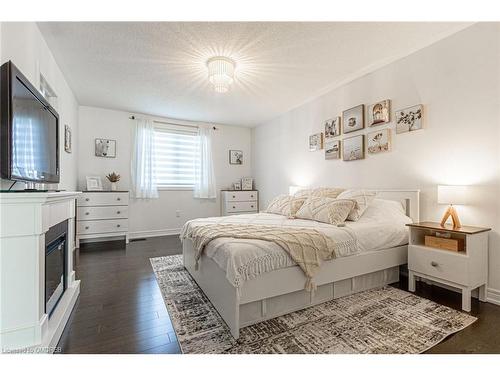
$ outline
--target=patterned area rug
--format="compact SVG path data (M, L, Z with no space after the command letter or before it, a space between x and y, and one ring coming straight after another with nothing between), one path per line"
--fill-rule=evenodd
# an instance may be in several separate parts
M182 265L182 255L175 255L150 259L153 268L183 353L244 353L248 354L267 353L343 353L421 353L437 344L445 338L475 322L477 318L392 287L371 290L344 297L240 329L240 337L237 341L232 337L226 325L208 299Z

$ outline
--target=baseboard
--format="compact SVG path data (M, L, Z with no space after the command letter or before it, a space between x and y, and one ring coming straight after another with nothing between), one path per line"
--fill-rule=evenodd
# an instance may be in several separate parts
M131 239L142 238L155 237L162 236L175 235L179 235L181 231L181 228L175 228L173 229L164 229L158 230L142 231L130 232L129 234L129 238Z
M487 290L487 302L495 304L500 305L500 290L489 288Z

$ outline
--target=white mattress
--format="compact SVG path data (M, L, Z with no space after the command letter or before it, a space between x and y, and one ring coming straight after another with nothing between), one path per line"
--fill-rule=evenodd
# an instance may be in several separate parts
M200 219L193 220L185 225L202 225L206 223L236 223L260 225L270 225L284 227L302 227L313 228L329 236L337 236L356 238L357 246L348 253L337 254L337 257L349 256L368 251L374 251L403 245L408 243L408 229L405 224L411 223L411 219L405 215L402 207L395 206L396 201L387 204L377 199L374 205L369 207L359 221L355 222L347 221L344 227L338 227L328 224L309 220L295 219L289 219L284 216L266 213L250 214ZM265 241L228 238L216 238L205 247L204 254L215 261L226 273L226 277L235 287L239 287L244 281L254 278L263 273L282 268L295 266L296 264L280 246L274 243Z

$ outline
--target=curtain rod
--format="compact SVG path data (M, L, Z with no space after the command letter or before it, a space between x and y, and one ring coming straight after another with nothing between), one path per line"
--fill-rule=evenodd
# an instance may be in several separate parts
M152 121L157 123L169 125L183 126L187 127L198 128L198 126L193 125L179 124L164 122L156 120L154 120ZM129 119L134 120L139 119L135 116L133 115L129 117ZM217 130L219 129L215 126L212 126L213 130Z

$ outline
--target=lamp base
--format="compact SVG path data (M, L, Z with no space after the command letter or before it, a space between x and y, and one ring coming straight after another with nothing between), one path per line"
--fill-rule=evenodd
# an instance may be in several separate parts
M440 226L445 227L446 222L450 216L452 220L453 228L459 228L461 227L461 223L458 216L457 212L454 207L450 205L445 212L441 220Z

